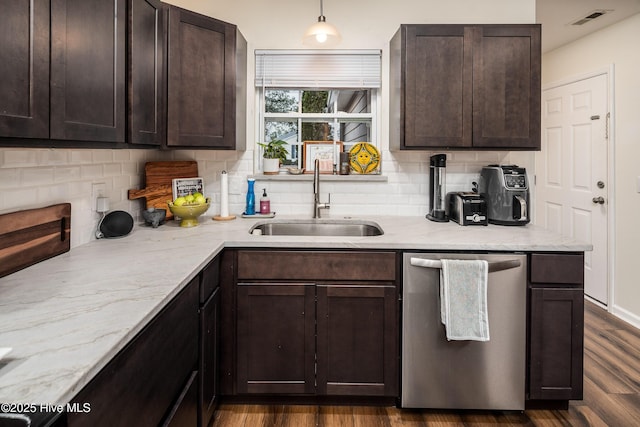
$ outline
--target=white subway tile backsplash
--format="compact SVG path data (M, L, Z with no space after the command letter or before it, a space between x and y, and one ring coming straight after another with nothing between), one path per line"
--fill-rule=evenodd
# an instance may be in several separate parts
M103 167L105 166L102 164L93 164L89 165L83 165L80 167L82 179L90 179L103 178L104 176Z
M147 161L180 160L198 160L199 173L205 180L205 193L214 200L213 213L219 212L220 172L225 169L229 174L229 211L239 216L244 211L247 186L246 177L254 173L254 152L195 150L168 151L145 149L100 150L96 149L30 149L0 148L0 213L64 202L72 202L72 246L78 246L92 240L100 217L91 205L91 186L93 182L102 182L106 184L111 210L120 209L130 212L138 222L144 205L144 200L128 200L128 190L144 186L144 166ZM428 210L429 157L437 152L395 152L383 151L382 156L382 169L388 182L340 182L324 181L321 185L321 200L325 201L331 192L331 210L322 213L324 217L364 216L371 215L399 215L424 216ZM491 163L515 163L533 169L535 154L528 152L509 153L497 152L449 152L447 167L447 191L469 191L472 181L477 181L481 167ZM313 207L313 187L310 181L259 181L256 185L257 199L265 187L271 200L272 209L282 215L298 215L311 218Z
M38 165L44 166L61 165L66 165L68 162L68 152L58 150L50 149L44 149L36 151Z
M28 186L49 185L54 182L54 169L51 167L30 167L21 169L21 185Z
M89 164L93 162L93 150L86 149L88 150L72 150L70 153L70 164Z
M38 159L37 150L27 149L6 149L4 151L3 162L2 167L33 167L38 166Z
M0 169L0 190L7 188L14 188L20 186L19 170L15 168L9 169Z
M123 163L130 162L131 160L131 154L133 150L113 150L112 154L112 158L113 162L119 163Z
M95 149L90 151L92 151L92 159L93 163L109 163L113 162L113 152L116 150L101 149L103 150Z
M114 176L121 176L122 174L122 164L118 163L106 163L108 164L104 164L103 172L105 177Z
M81 179L80 167L71 165L72 166L62 166L64 167L59 166L54 169L54 182L64 182L75 181Z

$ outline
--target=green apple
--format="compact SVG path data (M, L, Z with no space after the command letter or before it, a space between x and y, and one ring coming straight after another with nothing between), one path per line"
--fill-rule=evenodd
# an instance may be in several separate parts
M173 205L176 206L180 206L184 205L187 201L186 198L181 196L181 197L176 198L173 202Z

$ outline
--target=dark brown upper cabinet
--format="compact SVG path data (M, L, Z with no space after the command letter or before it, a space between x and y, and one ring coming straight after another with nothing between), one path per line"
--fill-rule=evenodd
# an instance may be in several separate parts
M50 138L59 140L110 142L125 142L125 83L126 19L127 15L126 0L89 1L83 0L51 0L51 33Z
M187 148L244 150L246 142L246 41L235 25L165 4L158 0L36 0L32 2L12 1L3 6L0 25L0 144L13 146L104 147L150 146L173 149Z
M519 25L402 25L390 42L390 145L391 150L476 149L540 150L541 61L540 26L536 24Z
M246 83L246 42L235 25L224 22L176 7L170 7L169 12L168 69L168 102L167 147L172 148L192 147L197 148L244 149L245 139L244 129L245 125Z
M129 0L128 52L128 143L161 146L166 138L166 38L166 6L158 0Z
M63 141L69 146L85 146L87 141L100 142L125 142L125 54L126 0L87 1L83 0L34 0L33 2L13 1L4 3L0 21L0 131L3 146L7 138L31 138L27 140L9 140L9 144L27 146L56 145Z
M3 2L0 17L0 77L0 137L31 138L49 138L49 29L50 7L48 0L36 0L32 2L20 1Z

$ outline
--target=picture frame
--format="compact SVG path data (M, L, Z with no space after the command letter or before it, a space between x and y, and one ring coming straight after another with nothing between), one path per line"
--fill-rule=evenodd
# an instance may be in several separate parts
M204 182L203 178L199 177L195 177L193 178L178 178L172 179L172 193L174 201L178 197L184 196L190 194L197 192L204 194Z
M314 173L315 165L315 159L319 157L320 161L319 169L321 174L333 174L335 165L337 167L339 153L343 151L343 143L340 141L304 141L303 148L303 166L306 173Z

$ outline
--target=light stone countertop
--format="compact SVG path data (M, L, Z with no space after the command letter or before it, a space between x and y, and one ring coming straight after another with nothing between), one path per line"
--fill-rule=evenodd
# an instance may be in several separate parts
M522 227L486 226L460 226L454 222L436 223L421 217L370 217L359 218L377 222L384 229L384 235L368 237L337 237L255 236L248 233L249 228L257 222L269 220L239 218L231 221L212 221L209 216L201 216L198 228L180 228L174 220L155 229L137 223L131 234L123 238L98 240L0 279L0 347L11 347L12 351L0 361L0 403L66 404L212 259L225 247L327 248L346 249L465 250L474 251L545 251L578 252L592 250L591 245L552 233L532 225Z

